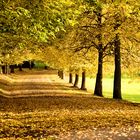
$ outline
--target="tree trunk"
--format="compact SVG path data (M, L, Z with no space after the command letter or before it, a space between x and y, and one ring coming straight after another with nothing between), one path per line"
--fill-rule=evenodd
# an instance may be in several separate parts
M86 90L86 85L85 87L86 79L86 72L84 70L82 73L82 77L81 90Z
M60 78L63 79L64 79L64 74L62 69L60 72Z
M8 74L8 64L6 62L5 69L6 74Z
M23 71L22 68L22 64L19 64L18 67L19 67L19 71Z
M73 81L72 73L69 73L69 83L72 83Z
M6 66L4 64L2 67L2 73L5 74L6 74Z
M58 69L58 75L60 78L60 71Z
M64 75L63 70L58 70L58 75L62 80L64 77Z
M78 86L79 76L78 74L75 74L75 78L74 87L77 87Z
M29 69L32 70L32 62L33 61L29 60Z
M96 82L95 86L94 95L100 96L104 96L102 94L102 75L103 71L102 73L103 69L102 71L103 67L103 51L102 50L97 52L99 53L98 57L98 71L96 77Z
M15 73L14 68L15 68L14 65L10 65L10 73Z
M120 47L120 41L118 33L116 36L114 47L115 47L114 50L115 60L115 64L114 79L114 83L113 94L113 98L116 99L122 99L121 94L121 62Z
M98 15L97 17L98 25L99 33L97 38L99 43L98 44L98 69L96 77L96 81L95 86L94 95L101 96L103 96L102 91L102 79L103 75L102 77L103 73L103 51L102 36L102 9L103 8L99 7Z

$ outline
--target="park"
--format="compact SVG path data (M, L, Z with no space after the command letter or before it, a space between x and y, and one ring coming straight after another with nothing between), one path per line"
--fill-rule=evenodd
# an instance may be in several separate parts
M108 0L53 0L9 0L0 0L0 140L92 140L140 140L140 45L140 2L133 0L116 0L112 1Z

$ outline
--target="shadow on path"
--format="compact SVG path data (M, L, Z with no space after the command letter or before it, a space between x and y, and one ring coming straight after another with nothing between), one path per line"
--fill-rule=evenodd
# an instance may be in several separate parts
M5 75L0 77L0 95L6 97L12 98L13 97L19 97L38 96L49 96L62 95L66 94L67 97L67 95L76 94L83 94L88 93L79 89L72 86L72 85L61 79L57 76L57 72L56 70L52 70L38 71L33 70L28 72L24 71L25 72L9 75L5 76Z

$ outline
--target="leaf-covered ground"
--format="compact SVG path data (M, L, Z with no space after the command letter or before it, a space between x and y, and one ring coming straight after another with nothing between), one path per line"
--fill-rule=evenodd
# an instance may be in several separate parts
M54 81L50 79L50 87L46 94L39 96L32 96L40 93L33 92L31 96L28 97L26 92L26 96L11 96L11 98L0 96L0 139L10 140L21 139L34 139L51 140L55 139L62 140L110 140L112 139L117 140L121 140L130 139L136 140L140 139L140 104L132 103L129 102L110 99L94 97L90 95L76 94L78 90L72 89L73 94L66 93L60 94L58 92L52 96L50 91ZM57 85L59 89L66 90L67 93L72 88L68 85L68 90L62 86L62 84L58 79ZM59 88L59 81L61 86ZM28 77L26 74L26 80ZM55 89L58 90L58 88ZM14 94L14 92L11 93Z

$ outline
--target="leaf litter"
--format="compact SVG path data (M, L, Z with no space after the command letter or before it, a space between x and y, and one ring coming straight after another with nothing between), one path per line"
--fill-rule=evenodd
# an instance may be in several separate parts
M0 95L0 139L5 140L13 140L17 139L22 140L26 139L43 140L53 140L57 139L64 140L110 140L121 140L125 139L136 140L140 139L140 104L128 102L127 101L110 99L92 96L90 95L76 94L77 90L73 89L73 95L64 93L57 94L54 96L50 96L50 94L42 96L30 96L14 98L7 98ZM67 93L72 88L64 86L63 85L59 86L59 82L55 85L56 91L58 87L64 89L68 88ZM46 86L51 90L52 84ZM28 83L29 88L32 83ZM19 85L17 89L20 89ZM26 79L28 77L24 76ZM16 86L13 87L16 88Z
M118 139L119 137L124 138L140 138L140 106L129 102L123 101L117 101L110 99L101 98L93 97L82 97L82 94L81 97L40 97L18 98L13 98L9 99L9 98L0 97L0 139L8 138L11 139L19 138L24 139L30 137L33 139L52 139L54 136L54 139L85 139L83 138L90 139L107 139L111 138L114 139Z

